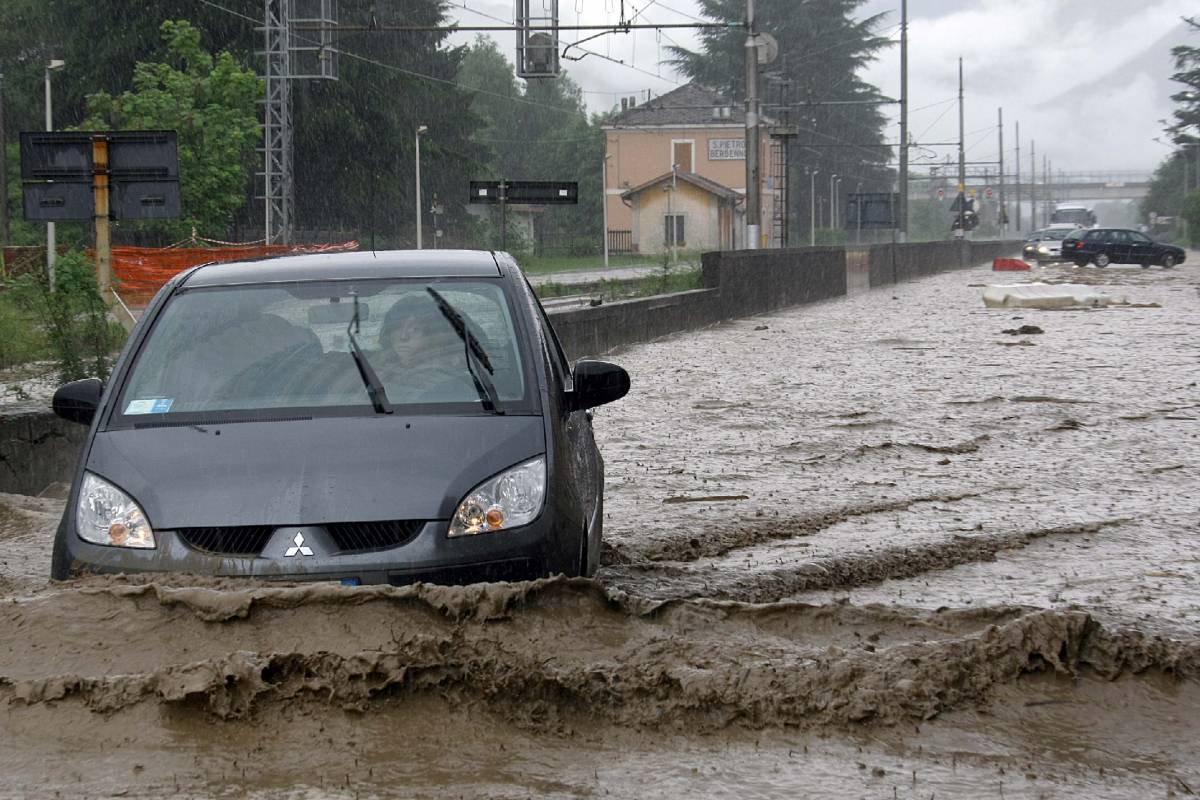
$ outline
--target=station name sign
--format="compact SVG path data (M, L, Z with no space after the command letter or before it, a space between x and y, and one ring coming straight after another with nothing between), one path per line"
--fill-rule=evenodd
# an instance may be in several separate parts
M745 160L745 138L730 138L728 139L708 139L708 157L710 161L729 160Z

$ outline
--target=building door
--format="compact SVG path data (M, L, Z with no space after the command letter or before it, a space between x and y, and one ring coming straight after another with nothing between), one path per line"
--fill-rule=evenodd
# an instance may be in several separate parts
M686 172L694 172L694 143L690 141L676 141L672 143L672 151L673 163L679 171Z

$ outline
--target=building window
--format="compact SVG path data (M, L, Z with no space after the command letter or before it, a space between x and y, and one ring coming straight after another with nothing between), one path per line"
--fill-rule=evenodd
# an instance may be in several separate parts
M685 233L685 219L684 215L678 214L666 215L664 218L664 244L669 247L673 245L678 246L685 246L686 242Z

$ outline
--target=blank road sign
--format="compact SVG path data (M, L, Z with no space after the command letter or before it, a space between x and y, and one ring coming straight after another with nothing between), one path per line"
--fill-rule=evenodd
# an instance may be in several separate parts
M111 184L110 210L113 218L119 220L146 219L166 219L179 217L181 213L180 187L178 181L168 179L157 181L122 181Z
M91 182L45 182L43 183L26 183L22 186L24 218L29 221L47 221L88 220L94 217L94 202Z
M90 135L73 132L21 132L20 137L21 180L71 180L90 181L93 167Z
M109 170L113 180L151 178L179 178L178 162L177 139L175 131L121 131L109 133Z

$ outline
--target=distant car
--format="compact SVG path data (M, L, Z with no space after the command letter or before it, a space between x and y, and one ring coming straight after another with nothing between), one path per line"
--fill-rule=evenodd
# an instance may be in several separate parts
M570 366L547 317L516 262L504 253L439 250L295 256L259 262L202 266L182 273L161 290L134 331L107 384L93 378L66 384L54 396L55 413L90 426L55 542L51 574L57 580L78 573L175 571L225 576L338 581L348 584L522 580L553 574L591 575L599 564L603 501L603 463L593 437L590 408L621 398L629 388L629 376L617 365L587 359Z
M1183 249L1173 245L1156 242L1141 232L1129 229L1109 228L1098 228L1079 232L1068 237L1061 244L1063 259L1073 261L1078 267L1092 263L1102 268L1114 263L1138 264L1146 268L1152 264L1168 268L1184 262L1186 254Z
M1062 240L1075 233L1078 229L1073 226L1060 226L1052 225L1046 228L1032 232L1025 241L1023 247L1023 257L1026 261L1037 262L1050 262L1062 260L1061 253Z

